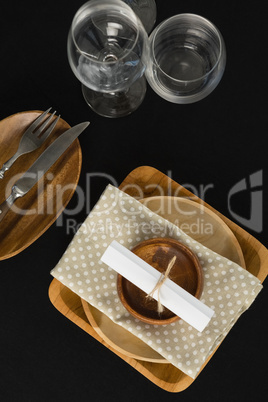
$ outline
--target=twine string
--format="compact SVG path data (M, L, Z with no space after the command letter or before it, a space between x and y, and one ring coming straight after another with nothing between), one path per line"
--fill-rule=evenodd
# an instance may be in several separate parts
M160 300L160 290L162 286L168 277L169 274L176 260L176 256L174 256L170 261L165 272L164 273L162 272L156 284L152 290L149 294L147 294L146 298L153 298L154 293L157 292L157 309L159 316L164 310L164 308Z

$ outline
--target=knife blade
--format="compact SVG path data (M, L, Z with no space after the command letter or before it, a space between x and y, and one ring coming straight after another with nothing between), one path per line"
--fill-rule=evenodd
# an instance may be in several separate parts
M91 123L85 122L77 125L69 129L58 137L37 159L25 173L17 181L13 186L11 192L10 196L0 205L0 223L4 217L11 207L17 198L22 197L28 193L31 189L44 175L53 165L58 159L67 149L72 143L87 127Z

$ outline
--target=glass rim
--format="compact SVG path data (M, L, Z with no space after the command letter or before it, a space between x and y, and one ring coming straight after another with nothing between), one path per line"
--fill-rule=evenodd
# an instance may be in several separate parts
M170 79L175 82L182 83L194 83L204 79L212 73L216 69L219 64L225 53L225 47L224 40L218 28L210 21L204 17L200 16L196 14L188 13L184 13L182 14L178 14L171 17L163 21L154 29L149 38L153 61L159 69L164 75ZM209 26L216 35L219 41L220 48L219 49L219 54L215 63L211 69L206 73L195 79L191 80L185 80L177 79L171 76L164 71L160 66L156 58L154 50L154 46L157 35L161 29L162 29L167 25L174 20L179 20L186 17L187 18L193 18L197 21L202 22L206 25Z
M74 44L76 49L85 57L90 60L92 60L97 64L103 64L103 63L112 65L119 62L132 52L136 45L140 34L140 29L142 29L142 26L133 10L126 4L121 0L112 0L108 1L90 0L79 8L74 17L70 29L69 34L71 34L72 40ZM127 17L129 21L133 22L133 26L137 28L135 39L132 45L124 55L115 60L111 60L103 61L99 60L85 52L79 47L76 40L74 36L74 30L77 23L81 15L87 8L91 8L93 10L87 14L86 17L95 15L104 11L109 12L110 11L122 16L123 15ZM81 18L81 22L84 18Z

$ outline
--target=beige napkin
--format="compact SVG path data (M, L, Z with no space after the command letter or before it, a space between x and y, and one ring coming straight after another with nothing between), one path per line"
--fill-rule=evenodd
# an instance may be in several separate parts
M260 281L247 271L233 262L207 248L187 235L176 226L154 213L138 201L113 186L108 185L97 203L76 234L56 267L50 273L74 292L105 314L116 323L120 325L141 339L171 363L191 377L195 378L204 362L226 335L240 316L252 303L262 288ZM130 249L139 242L153 237L171 237L182 242L195 252L201 262L204 273L204 288L201 301L214 310L215 314L203 332L199 332L182 320L164 326L146 324L131 316L122 305L117 295L117 273L100 261L101 256L109 245L114 239Z

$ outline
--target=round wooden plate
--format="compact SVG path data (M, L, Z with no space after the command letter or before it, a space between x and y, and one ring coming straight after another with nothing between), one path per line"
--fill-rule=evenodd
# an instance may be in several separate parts
M113 348L117 351L129 357L140 360L158 363L168 363L166 359L165 359L136 336L131 333L122 327L113 322L110 318L84 300L85 299L80 299L86 315L90 323L93 328L109 346Z
M239 244L233 233L225 223L213 212L207 208L189 199L177 197L153 197L140 200L147 207L164 218L181 227L187 234L207 247L237 263L241 266L245 268L245 261ZM156 352L143 342L132 334L112 321L104 314L82 299L82 304L86 315L90 323L94 329L110 347L123 354L134 358L140 360L161 363L169 363L161 356L155 356Z
M205 206L187 198L166 196L156 196L139 200L142 204L165 219L179 227L189 236L213 251L227 258L245 268L246 266L242 250L234 234L218 215Z
M16 210L10 210L4 218L0 226L0 260L14 256L29 246L45 232L57 218L67 205L74 193L80 176L82 161L82 155L80 145L77 138L49 170L43 178L23 197L15 201ZM0 122L0 167L17 151L17 149L21 138L27 127L43 112L39 111L29 111L15 114L1 121ZM30 153L21 156L6 173L4 177L0 182L0 204L10 195L12 186L18 179L32 164L45 149L50 144L60 135L70 127L63 119L60 119L52 133L47 140L43 143L41 147Z

